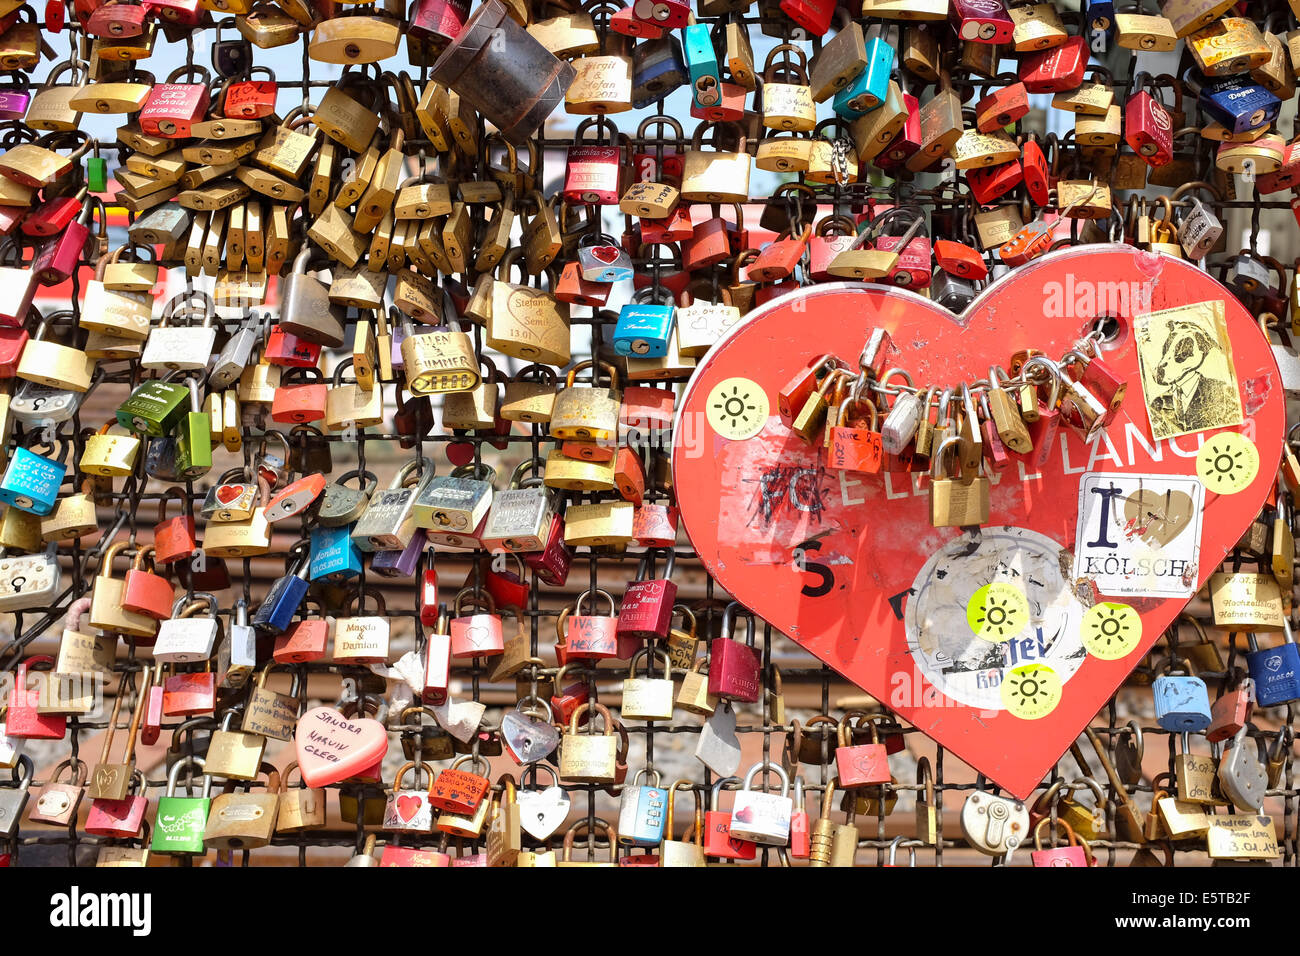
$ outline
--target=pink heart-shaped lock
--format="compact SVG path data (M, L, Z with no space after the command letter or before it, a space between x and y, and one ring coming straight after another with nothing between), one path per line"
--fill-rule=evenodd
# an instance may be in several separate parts
M298 721L295 738L297 756L303 781L308 788L319 788L351 777L380 761L386 752L388 744L387 732L380 722L367 718L356 720L345 717L333 707L317 707L307 712Z

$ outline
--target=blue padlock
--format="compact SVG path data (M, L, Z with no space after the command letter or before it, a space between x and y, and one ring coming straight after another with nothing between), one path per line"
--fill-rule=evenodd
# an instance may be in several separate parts
M683 53L693 89L695 103L701 107L711 107L718 103L721 95L720 82L721 75L716 51L709 27L704 24L699 23L688 25L683 32Z
M1274 706L1300 699L1300 646L1296 645L1287 616L1283 616L1284 643L1277 646L1260 650L1254 633L1248 633L1249 650L1247 661L1249 672L1254 684L1256 702L1261 706Z
M868 39L865 44L867 66L853 81L835 93L833 108L836 114L848 120L854 120L879 107L886 100L891 75L895 61L895 49L884 37L876 35Z
M311 581L324 579L337 583L359 575L362 568L361 554L351 539L352 524L335 527L315 527L311 533L311 552L309 575Z
M179 467L179 443L176 435L170 434L148 440L145 459L145 472L151 478L166 482L177 482L185 480L181 477Z
M1261 85L1254 82L1245 74L1202 80L1190 78L1190 69L1183 77L1185 86L1197 95L1199 105L1206 114L1235 134L1269 124L1277 118L1281 103L1278 97Z
M684 59L681 44L676 35L669 33L655 39L647 39L637 44L633 52L633 80L632 101L635 109L642 109L657 100L661 100L686 82L689 75Z
M644 358L662 357L668 353L669 341L674 323L675 309L670 291L660 289L657 296L653 288L637 289L632 302L621 306L613 337L616 354ZM652 296L661 299L660 303L643 301ZM661 304L666 298L667 304Z
M630 785L624 785L621 796L618 829L618 841L624 845L637 846L657 846L664 840L668 791L660 785L660 774L643 768L636 774ZM648 772L653 776L654 786L637 785L637 781Z
M307 592L309 586L308 577L310 570L310 554L304 554L299 558L296 570L277 579L254 615L252 624L260 633L278 635L287 629ZM295 551L302 551L302 542L290 549L291 555Z
M1152 683L1157 723L1164 729L1174 732L1200 733L1208 727L1211 721L1211 711L1207 687L1199 677L1180 675L1161 675Z
M1108 39L1113 39L1115 32L1115 12L1113 0L1090 0L1086 5L1086 13L1089 32L1103 32Z
M67 472L67 465L63 462L42 456L25 448L20 447L15 449L0 482L0 500L21 510L38 515L48 515L53 511L61 484ZM63 452L66 457L66 445Z

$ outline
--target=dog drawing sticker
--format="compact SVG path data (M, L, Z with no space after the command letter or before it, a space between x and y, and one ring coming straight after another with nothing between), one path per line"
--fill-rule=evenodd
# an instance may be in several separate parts
M1214 300L1133 316L1141 383L1153 437L1163 439L1243 423L1243 414L1222 301Z

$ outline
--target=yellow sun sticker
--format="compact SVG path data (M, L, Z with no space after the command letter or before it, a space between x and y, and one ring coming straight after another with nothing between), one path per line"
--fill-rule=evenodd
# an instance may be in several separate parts
M1092 606L1084 613L1081 624L1081 636L1083 644L1090 654L1104 660L1118 660L1130 654L1139 644L1142 632L1142 623L1139 614L1129 605L1117 602L1101 602Z
M1198 453L1196 463L1198 477L1208 490L1225 495L1238 493L1249 487L1257 475L1259 467L1259 456L1255 444L1243 435L1235 432L1221 432L1206 439Z
M973 632L980 638L995 643L1007 641L1019 634L1029 623L1029 608L1026 596L1018 587L1006 582L996 581L977 589L969 600L967 607L967 620Z
M761 431L768 419L770 408L768 399L762 388L754 381L741 377L734 377L723 380L711 390L706 403L706 414L708 422L719 435L730 440L745 440L753 437Z
M1039 663L1031 663L1016 667L1007 672L1001 685L1001 699L1008 712L1021 719L1032 720L1042 718L1054 710L1062 697L1062 684L1055 671L1049 666Z

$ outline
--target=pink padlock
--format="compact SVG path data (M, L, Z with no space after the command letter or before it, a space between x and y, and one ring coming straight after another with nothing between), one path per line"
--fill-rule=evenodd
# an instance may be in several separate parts
M452 658L468 658L484 656L495 656L504 653L504 641L501 618L495 613L495 602L485 590L476 592L470 588L465 588L457 593L454 605L455 617L450 621L451 653ZM487 613L461 614L467 598L472 606L479 608L487 607Z

